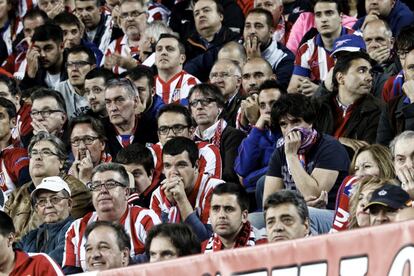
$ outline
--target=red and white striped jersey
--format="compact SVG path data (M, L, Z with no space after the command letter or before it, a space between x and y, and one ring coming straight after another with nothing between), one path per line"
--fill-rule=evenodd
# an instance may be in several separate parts
M197 213L198 216L203 224L207 224L209 221L210 201L212 194L214 188L218 185L225 182L222 180L209 177L211 176L199 174L192 191L190 195L186 195L191 205ZM160 218L164 222L178 223L182 221L178 207L169 202L164 193L159 186L153 193L151 198L150 207Z
M334 65L334 59L329 51L324 48L323 42L320 33L313 38L309 40L301 46L298 50L295 61L293 74L301 76L310 78L311 81L317 82L324 81L329 71ZM349 33L353 33L353 30L342 28L341 36Z
M120 54L120 55L125 57L130 56L134 57L132 58L138 57L139 53L139 51L138 47L130 47L128 44L128 39L126 35L123 36L111 42L107 49L106 49L104 57L102 58L101 65L102 66L104 65L106 57L114 53ZM115 65L112 69L115 74L120 74L126 71L126 69L118 66L119 65Z
M160 223L159 217L151 210L136 206L128 206L124 214L120 219L119 223L124 226L126 231L131 238L131 251L130 253L131 257L144 252L145 240L147 236L147 232L155 225ZM98 216L96 212L91 212L81 218L74 221L66 233L65 242L65 247L63 259L63 266L70 266L81 267L85 272L86 266L85 256L86 252L84 247L86 242L85 233L87 226L93 222L98 220Z
M27 253L22 251L16 250L15 253L15 261L13 269L9 275L12 276L31 275L54 276L59 276L64 275L59 266L49 255L42 253Z
M178 73L169 80L165 82L157 75L156 80L156 94L162 98L165 104L174 103L183 103L187 106L187 98L191 87L201 82L197 78L183 70Z

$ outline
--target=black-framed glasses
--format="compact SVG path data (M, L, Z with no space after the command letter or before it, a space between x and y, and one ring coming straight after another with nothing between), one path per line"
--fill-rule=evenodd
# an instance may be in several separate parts
M73 146L78 147L82 141L85 145L89 145L94 144L92 143L100 137L94 136L87 135L80 137L76 137L70 140L70 142Z
M175 135L181 134L184 130L188 128L188 125L176 124L170 127L166 126L162 126L158 128L158 133L162 135L168 135L171 129L172 131Z
M141 11L135 10L137 11L128 12L124 12L120 14L120 18L125 19L129 17L132 18L137 18L143 14L147 13L145 12L147 11Z
M199 103L204 107L208 106L210 103L215 102L216 102L216 99L211 98L207 98L205 99L196 99L189 102L189 105L192 107L196 107L198 104Z
M37 199L37 200L35 205L39 207L44 207L48 204L46 203L49 202L53 205L57 205L59 203L64 199L68 199L67 197L51 196L52 197L42 198Z
M40 155L42 158L47 157L54 156L58 156L58 154L54 152L49 149L43 149L39 151L37 150L33 150L28 153L28 156L31 158Z
M97 191L101 190L102 186L104 186L106 190L110 190L120 186L123 187L127 187L127 185L123 183L119 182L115 180L108 180L104 182L97 181L89 182L87 185L91 192L92 191Z
M91 63L87 61L74 61L70 62L67 62L66 64L67 68L79 68L83 67L87 65L91 65Z
M62 112L63 114L63 111L58 109L52 109L50 110L43 110L39 111L35 110L30 111L30 115L33 117L37 117L39 115L44 118L50 117L49 116L53 113Z

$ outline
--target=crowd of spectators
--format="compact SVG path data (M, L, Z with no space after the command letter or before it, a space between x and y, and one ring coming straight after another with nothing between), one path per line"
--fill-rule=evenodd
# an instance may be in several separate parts
M208 0L0 0L0 275L61 275L123 267L199 254L289 240L412 219L414 194L414 15L412 2L407 0Z

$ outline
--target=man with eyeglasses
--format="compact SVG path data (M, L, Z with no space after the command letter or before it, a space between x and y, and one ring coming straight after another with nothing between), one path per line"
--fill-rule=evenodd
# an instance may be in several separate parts
M184 46L175 35L167 34L162 34L156 44L155 51L155 63L158 73L156 80L156 94L161 97L165 104L174 103L179 103L184 105L188 105L188 102L187 98L190 88L200 82L197 78L183 70L183 65L186 59L185 50Z
M107 85L105 91L105 99L106 109L109 116L103 121L108 140L108 145L111 156L116 156L119 151L124 148L133 143L139 143L143 145L147 143L156 143L158 140L155 125L148 123L148 121L140 115L144 109L144 105L141 101L136 86L128 79L112 79Z
M56 91L48 89L44 88L37 90L31 95L32 107L30 114L32 119L33 134L35 135L41 131L45 131L58 137L62 137L64 130L64 126L67 120L66 107L65 101L60 93Z
M223 172L222 179L228 182L232 182L239 183L239 179L234 170L234 162L238 154L238 147L245 136L243 132L227 125L227 122L220 117L224 107L225 100L220 90L216 85L210 84L199 84L191 88L189 95L189 103L192 116L195 121L197 126L194 132L194 140L207 142L212 144L219 148L221 157L223 161Z
M94 170L92 176L92 181L87 185L92 193L92 201L96 211L92 212L77 220L72 224L66 234L65 252L63 262L63 269L66 274L85 271L86 267L85 258L86 252L85 245L86 241L85 232L87 226L95 221L106 221L119 223L125 227L126 232L130 235L132 247L129 255L133 257L144 252L144 246L147 233L154 225L160 223L160 219L153 211L137 206L129 206L127 201L131 184L127 173L125 169L122 165L114 163L105 163L97 166Z
M173 104L169 104L161 108L158 114L157 124L158 126L158 137L160 142L151 145L151 151L153 154L155 162L155 168L153 176L152 185L159 182L162 176L163 162L162 156L163 146L170 140L175 137L184 137L192 139L193 131L191 114L187 108L181 105ZM220 151L218 147L208 142L200 141L196 142L199 152L199 164L198 169L200 174L208 174L221 180L222 174L222 160L220 155Z
M73 221L73 218L70 214L72 207L71 191L66 182L61 178L57 176L45 177L42 181L31 194L31 202L42 223L39 227L24 235L18 244L25 252L36 253L46 253L56 261L61 266L62 262L64 250L65 233Z
M138 64L139 52L138 45L141 35L144 31L147 25L146 20L147 22L148 15L146 12L146 6L143 0L123 0L120 5L120 23L124 36L112 41L105 53L104 59L102 63L105 67L105 68L112 69L115 74L120 74L127 70L134 68Z
M235 62L228 59L218 59L214 65L211 70L209 78L210 79L210 83L215 84L219 87L225 99L225 107L222 113L222 117L230 126L235 127L236 125L236 119L238 110L243 99L242 92L240 91L241 85L241 69Z
M80 180L85 184L91 181L92 173L93 168L102 163L106 163L112 161L112 156L105 152L106 138L103 125L100 121L89 116L79 116L81 117L76 117L71 120L68 127L68 134L74 161L68 173Z
M68 118L76 117L86 113L90 109L87 99L83 97L85 80L85 75L96 66L96 59L92 50L83 46L75 46L67 51L67 61L66 63L68 76L68 80L58 83L54 88L61 93L65 101Z

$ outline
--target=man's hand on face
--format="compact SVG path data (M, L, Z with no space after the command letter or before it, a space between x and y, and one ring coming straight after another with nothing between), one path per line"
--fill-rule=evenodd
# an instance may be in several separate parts
M402 166L404 167L399 168L396 172L398 178L401 182L402 183L401 187L409 194L411 199L414 199L414 168L410 168L406 166Z
M370 22L376 20L378 20L380 15L379 12L379 11L374 10L372 11L371 11L367 14L361 27L361 30L364 30L366 25Z
M304 95L309 97L313 95L315 93L319 86L313 83L313 82L306 78L304 78L301 82L299 88L298 88L300 93Z
M266 127L270 126L271 119L271 115L269 114L263 113L265 114L261 114L255 126L259 129L264 129Z
M86 184L87 183L92 179L93 164L91 156L89 150L86 150L86 156L79 160L77 161L79 162L77 167L78 169L78 179L82 181L82 182Z
M40 132L43 131L48 133L48 131L44 125L36 119L34 119L32 118L31 126L33 127L33 134L36 135Z
M247 56L249 58L261 57L261 51L260 49L261 43L256 35L251 35L250 37L249 35L244 43L244 46L246 50Z
M187 196L185 192L184 183L181 177L177 176L173 176L170 178L168 178L161 182L161 189L165 191L164 192L169 200L173 202L179 203L187 199Z
M51 10L47 12L48 17L51 19L52 19L57 15L66 10L65 9L63 2L60 2L58 3L54 6L53 7Z
M241 102L241 107L244 112L243 113L244 118L248 120L248 124L255 125L260 115L259 108L258 100L258 96L257 94L253 94Z
M294 155L297 156L299 148L300 148L301 144L301 133L298 131L291 131L284 137L285 141L285 152L286 156L290 155Z
M38 49L33 47L30 47L28 51L26 56L27 64L27 73L30 78L35 78L36 75L39 68L39 61L40 53Z
M370 57L376 61L379 63L377 64L382 64L386 62L389 58L390 54L390 49L386 46L381 46L376 49L369 52Z

